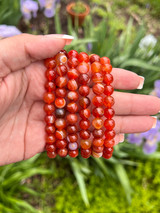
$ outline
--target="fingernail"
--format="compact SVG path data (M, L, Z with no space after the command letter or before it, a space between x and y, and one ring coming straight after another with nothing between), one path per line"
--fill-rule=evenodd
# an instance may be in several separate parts
M139 76L140 80L140 82L137 88L138 89L142 89L143 87L145 78L143 76Z
M47 34L49 35L45 35L45 37L51 37L57 39L64 39L66 41L66 45L69 45L72 41L74 38L73 36L65 34Z
M155 116L150 116L154 119L153 123L152 128L155 128L157 123L157 117Z
M125 136L125 134L120 134L119 137L119 143L120 143L124 142Z

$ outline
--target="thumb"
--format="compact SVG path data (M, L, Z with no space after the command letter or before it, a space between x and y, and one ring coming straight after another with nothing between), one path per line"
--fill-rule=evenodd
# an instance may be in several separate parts
M21 69L29 65L32 61L42 60L46 58L54 56L57 52L64 48L64 46L70 44L73 39L73 37L72 36L59 34L41 35L21 34L22 35L15 36L10 38L4 39L0 41L0 77L4 77L11 72Z

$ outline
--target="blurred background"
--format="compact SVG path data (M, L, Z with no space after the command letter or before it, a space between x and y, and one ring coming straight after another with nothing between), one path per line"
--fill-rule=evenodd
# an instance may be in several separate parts
M160 212L160 151L159 147L160 137L160 121L158 121L156 128L142 134L131 134L127 136L125 142L116 146L114 152L113 156L110 160L92 158L85 160L80 157L76 159L71 159L68 157L64 159L57 158L53 160L47 158L46 153L40 154L26 161L0 167L0 212L5 213L52 213L56 212L73 213L89 212L96 213L130 213L134 212L151 213L155 213ZM145 82L144 87L141 91L137 90L128 92L149 94L160 97L160 0L97 0L85 1L87 8L82 2L76 1L72 7L68 4L72 1L66 0L0 0L0 39L23 33L40 34L57 33L61 33L73 35L75 39L70 45L66 47L66 50L74 49L109 57L114 67L118 67L131 70L145 77ZM78 20L78 12L87 16L82 19Z

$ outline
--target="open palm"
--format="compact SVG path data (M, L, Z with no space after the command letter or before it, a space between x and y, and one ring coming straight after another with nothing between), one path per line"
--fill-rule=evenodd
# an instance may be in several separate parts
M43 98L45 78L44 77L45 68L43 64L43 58L51 57L64 47L67 41L63 39L56 39L56 35L50 36L35 36L25 34L6 39L0 41L0 104L1 108L0 113L0 165L7 164L27 159L44 150L45 142L45 133L44 129L45 125L44 121L43 102ZM120 141L121 133L127 133L147 131L153 126L155 119L148 115L156 114L160 109L160 100L155 97L115 92L114 95L116 103L115 105L116 117L115 115L116 126L115 128L117 133L116 140ZM136 89L142 80L143 79L134 73L128 71L117 69L113 69L113 74L115 79L114 84L114 88L119 89Z

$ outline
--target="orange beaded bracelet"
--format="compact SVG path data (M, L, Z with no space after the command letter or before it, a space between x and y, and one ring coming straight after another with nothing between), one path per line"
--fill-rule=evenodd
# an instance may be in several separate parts
M46 92L44 95L44 110L46 113L45 121L47 125L45 129L46 133L46 149L47 153L50 158L55 158L57 154L62 157L66 157L67 153L71 157L77 157L80 149L82 158L89 158L91 155L96 158L102 156L108 160L112 155L113 147L115 145L114 138L115 134L114 130L115 123L112 118L115 114L112 108L115 99L111 96L113 92L113 88L111 85L113 81L113 76L111 75L112 67L109 58L105 57L100 58L97 54L93 54L89 56L83 52L79 53L73 49L67 53L64 49L59 52L53 58L47 59L44 62L47 69L46 74L47 81L45 85ZM90 100L89 96L91 90L89 84L92 84L92 92L96 95ZM91 126L94 128L92 132L93 139L91 139ZM89 106L93 107L92 113ZM103 122L103 116L107 117ZM91 122L91 115L94 117ZM80 120L77 118L79 113ZM80 129L79 134L78 133L78 128ZM104 127L107 129L104 131Z

